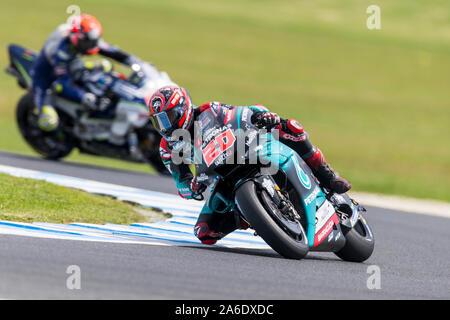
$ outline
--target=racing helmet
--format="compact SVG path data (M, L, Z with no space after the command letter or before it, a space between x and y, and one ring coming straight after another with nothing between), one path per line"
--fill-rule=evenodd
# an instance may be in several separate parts
M157 131L168 140L172 140L169 138L176 129L189 129L193 121L193 111L194 107L190 96L186 89L174 86L165 86L156 91L149 100L148 109L149 118Z
M71 44L75 47L78 52L89 55L98 53L99 51L98 42L100 38L102 33L102 29L101 25L98 20L94 17L90 15L86 14L82 14L75 17L72 21L72 28L70 31L70 36L69 36Z

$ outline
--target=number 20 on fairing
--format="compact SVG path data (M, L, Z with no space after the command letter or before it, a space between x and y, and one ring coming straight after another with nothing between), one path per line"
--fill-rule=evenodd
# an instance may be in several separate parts
M217 136L202 150L205 162L209 168L210 164L211 165L218 156L231 147L232 147L236 139L231 129L228 130Z

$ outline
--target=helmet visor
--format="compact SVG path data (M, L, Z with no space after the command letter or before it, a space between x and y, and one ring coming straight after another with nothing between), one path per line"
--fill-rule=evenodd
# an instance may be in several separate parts
M84 40L80 40L79 44L80 50L86 52L92 50L96 48L98 44L98 40L96 39L82 39Z
M175 129L175 127L178 121L179 116L179 112L176 108L172 108L167 111L165 111L152 115L150 115L150 119L155 129L163 133L167 133L171 131L171 129Z

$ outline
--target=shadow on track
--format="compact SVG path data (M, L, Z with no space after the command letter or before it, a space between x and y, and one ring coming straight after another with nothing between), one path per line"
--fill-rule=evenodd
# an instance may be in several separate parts
M277 253L271 249L257 249L237 248L233 248L217 246L207 246L200 245L198 246L182 246L185 247L195 249L217 251L227 253L231 253L245 255L266 257L278 259L288 260ZM328 257L324 256L320 256L313 253L309 253L304 259L308 260L327 261L334 261L345 262L337 257L330 256Z

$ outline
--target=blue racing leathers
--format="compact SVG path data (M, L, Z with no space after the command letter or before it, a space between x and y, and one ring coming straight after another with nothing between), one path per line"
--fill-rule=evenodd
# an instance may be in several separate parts
M41 51L33 64L31 72L32 84L32 90L36 107L40 110L46 102L50 89L57 88L58 93L66 98L74 101L80 103L83 96L86 92L73 83L70 76L70 63L83 55L72 46L69 39L70 31L70 25L64 24L58 27L47 39ZM121 63L128 65L138 62L138 59L107 43L100 38L98 45L99 47L99 54L113 59Z

